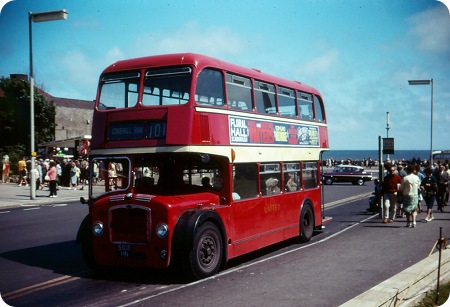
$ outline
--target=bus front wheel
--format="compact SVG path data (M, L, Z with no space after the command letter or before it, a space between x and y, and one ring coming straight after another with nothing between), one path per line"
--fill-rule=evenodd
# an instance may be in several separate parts
M222 238L219 230L216 225L210 222L205 222L196 232L194 237L192 250L190 252L190 267L194 276L199 279L211 276L217 273L220 267L223 255L223 251Z
M300 220L300 242L305 243L310 241L312 237L314 229L314 214L312 209L310 205L309 204L305 204L302 209L301 211Z

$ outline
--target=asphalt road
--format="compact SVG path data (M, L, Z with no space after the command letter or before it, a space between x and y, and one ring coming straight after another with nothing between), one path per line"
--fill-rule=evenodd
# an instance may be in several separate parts
M361 187L348 184L337 184L325 187L326 214L334 218L324 231L316 233L309 244L300 244L293 240L278 244L232 261L226 269L212 278L191 282L171 271L124 271L106 276L93 275L83 263L75 238L79 223L87 212L87 208L77 203L57 204L50 206L19 208L0 211L0 291L4 301L13 306L175 306L266 306L338 306L426 257L439 235L439 226L443 227L445 238L450 234L450 213L435 213L436 219L430 223L419 223L416 229L405 228L404 219L393 224L382 224L378 216L367 214L368 196L374 187L371 183Z

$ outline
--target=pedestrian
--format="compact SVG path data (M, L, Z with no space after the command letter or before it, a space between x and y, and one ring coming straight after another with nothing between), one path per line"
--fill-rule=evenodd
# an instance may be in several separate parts
M20 179L19 186L21 186L23 182L24 184L25 182L26 186L29 186L27 179L27 170L26 157L22 157L24 158L18 162L18 168Z
M436 178L432 175L433 171L433 169L429 167L425 169L425 176L426 176L422 181L420 186L423 196L424 199L427 206L427 215L425 219L426 223L434 219L432 211L433 206L435 201L437 189L437 182Z
M57 190L56 186L57 182L56 183L57 175L56 164L52 159L49 164L49 168L46 176L48 176L49 181L49 185L50 193L48 197L57 197Z
M407 170L407 175L404 177L399 189L403 195L403 210L406 214L407 222L406 227L415 228L416 226L416 214L417 216L416 210L418 203L418 194L419 188L421 183L418 176L414 174L415 168L413 165L408 165Z
M40 185L41 183L39 174L38 165L37 163L34 170L31 170L31 172L34 172L35 176L35 189L36 191L39 190ZM31 179L31 174L30 176L30 181Z
M426 177L419 164L418 164L416 165L415 166L415 174L419 177L420 183ZM418 209L418 213L420 213L422 212L422 208L421 204L423 200L423 196L420 187L419 188L419 194Z
M75 162L72 161L70 164L71 168L70 169L70 179L69 190L71 190L73 188L75 190L77 189L78 177L78 169L75 163Z
M83 190L85 185L89 178L89 164L87 160L83 160L81 163L80 174L80 182L81 188L79 189Z
M40 161L36 161L36 170L38 171L37 174L36 182L40 181L38 182L40 183L36 185L36 190L40 189L39 188L43 189L44 185L43 185L45 177L44 176L43 172L42 163Z
M62 170L61 163L58 159L56 162L55 160L56 165L57 175L57 180L56 178L57 184L57 190L59 190L59 185L61 184L60 182L62 175Z
M397 195L398 189L402 181L401 177L395 173L395 166L390 166L388 175L384 177L384 180L382 185L383 205L383 223L393 223L395 218L396 209Z
M9 174L10 166L9 157L8 155L4 155L3 157L2 166L2 181L3 183L7 183L9 179Z
M378 179L375 179L374 182L374 192L372 192L373 196L370 197L369 202L369 208L366 210L373 213L378 213L380 208L381 198L381 184L380 184Z
M403 202L403 194L400 193L400 195L397 195L397 211L396 215L399 217L404 217ZM401 164L400 163L397 167L397 174L403 179L407 174L407 172L406 172Z
M446 206L449 200L450 188L450 184L447 184L447 188L445 193L444 206ZM447 162L446 160L444 172L446 172L446 175L448 179L447 182L449 182L450 180L450 172L448 160Z
M110 162L108 165L108 176L109 190L112 190L117 189L117 176L116 165L114 162Z
M436 200L438 205L438 209L440 212L444 212L443 207L444 207L445 197L445 193L447 189L448 185L449 177L447 172L445 172L445 168L443 164L439 164L439 170L437 173L438 191L437 190Z

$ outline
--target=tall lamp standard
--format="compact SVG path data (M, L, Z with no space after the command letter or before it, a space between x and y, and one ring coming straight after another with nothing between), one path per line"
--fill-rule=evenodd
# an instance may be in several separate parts
M433 155L432 157L433 149L433 126L434 106L434 87L433 78L432 78L428 80L410 80L408 81L409 85L427 85L431 84L431 127L430 146L430 167L433 167Z
M34 116L35 118L34 109L34 86L33 65L32 42L32 22L42 22L58 20L63 20L67 19L68 11L64 9L62 10L52 11L35 13L29 12L29 35L30 57L30 119L31 127L30 131L31 145L31 158L30 191L30 199L36 199L36 192L35 194L36 186L35 163L36 156L35 147L35 135Z

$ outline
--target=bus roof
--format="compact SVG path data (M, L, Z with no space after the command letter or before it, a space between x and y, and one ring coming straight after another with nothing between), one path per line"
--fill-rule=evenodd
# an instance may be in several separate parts
M149 56L137 58L118 61L106 68L103 72L103 74L119 71L145 69L155 67L169 66L190 65L195 66L200 70L201 70L207 67L213 67L245 76L256 79L274 83L279 85L320 95L319 91L312 87L297 81L292 81L261 72L260 70L248 68L223 61L204 55L193 53L178 53L176 54L170 54Z

